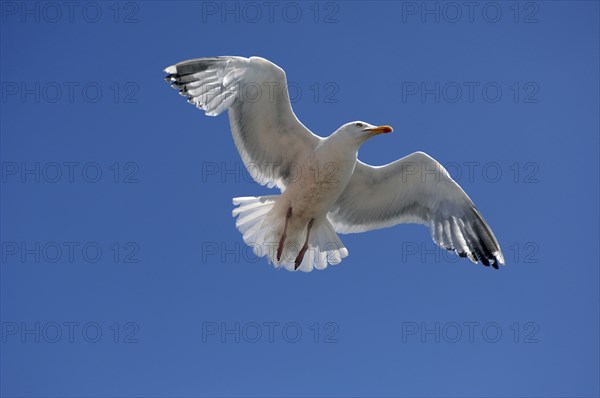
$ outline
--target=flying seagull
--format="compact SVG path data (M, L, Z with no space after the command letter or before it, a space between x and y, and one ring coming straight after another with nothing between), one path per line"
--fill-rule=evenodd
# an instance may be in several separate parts
M472 261L497 268L504 260L500 247L493 233L468 196L437 161L423 152L416 152L384 166L371 166L357 159L358 150L365 141L375 136L392 132L392 127L386 125L378 126L361 121L346 123L326 138L315 135L298 120L291 107L285 73L280 67L261 57L222 56L211 58L199 58L181 62L166 68L166 80L193 104L210 116L216 116L228 109L234 142L248 171L259 184L280 188L281 195L233 198L236 226L258 257L266 256L275 267L307 272L340 263L349 252L336 234L363 232L404 223L416 223L428 226L433 240L440 246Z

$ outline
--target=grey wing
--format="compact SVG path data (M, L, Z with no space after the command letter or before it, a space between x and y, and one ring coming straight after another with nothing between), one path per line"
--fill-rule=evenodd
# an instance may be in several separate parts
M468 196L439 163L425 153L417 152L384 166L376 167L368 165L359 161L348 185L328 214L328 218L339 233L363 232L391 226L402 223L416 223L428 226L433 240L441 247L454 251L462 257L467 257L474 262L478 262L498 268L498 264L504 264L504 259L499 245L493 233Z
M168 74L166 80L193 104L205 111L206 115L215 116L228 109L233 138L242 159L250 174L258 183L271 187L276 186L284 190L293 170L294 163L300 161L319 144L321 138L311 132L296 118L290 103L285 72L276 65L267 60L257 57L227 57L201 58L181 62L165 69Z

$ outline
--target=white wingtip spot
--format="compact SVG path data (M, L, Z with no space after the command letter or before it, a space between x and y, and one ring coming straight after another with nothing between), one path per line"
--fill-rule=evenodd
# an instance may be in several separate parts
M495 252L493 254L498 260L501 265L505 265L505 260L502 253L499 251Z
M176 74L177 72L177 67L174 65L172 65L164 69L164 72L168 74Z
M348 257L349 253L347 249L348 248L342 247L339 251L342 258Z

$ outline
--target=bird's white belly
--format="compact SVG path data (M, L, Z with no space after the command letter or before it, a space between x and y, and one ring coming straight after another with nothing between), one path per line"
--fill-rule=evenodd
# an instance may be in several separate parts
M291 181L283 195L287 200L290 206L293 210L293 217L302 220L318 219L326 214L338 198L345 188L351 176L354 166L352 163L328 160L324 161L313 155L298 167L298 176Z

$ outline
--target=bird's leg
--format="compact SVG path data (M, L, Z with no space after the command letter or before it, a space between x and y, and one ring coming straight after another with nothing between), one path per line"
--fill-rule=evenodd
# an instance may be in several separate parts
M293 208L289 207L286 214L285 222L284 226L284 230L280 239L277 251L277 261L280 261L281 255L283 250L284 242L286 238L286 235L289 218L291 217L292 213L292 209Z
M310 231L314 221L314 219L311 219L308 224L307 230L307 234L305 242L298 255L295 261L295 269L297 269L300 265L308 248L308 244L310 233Z

